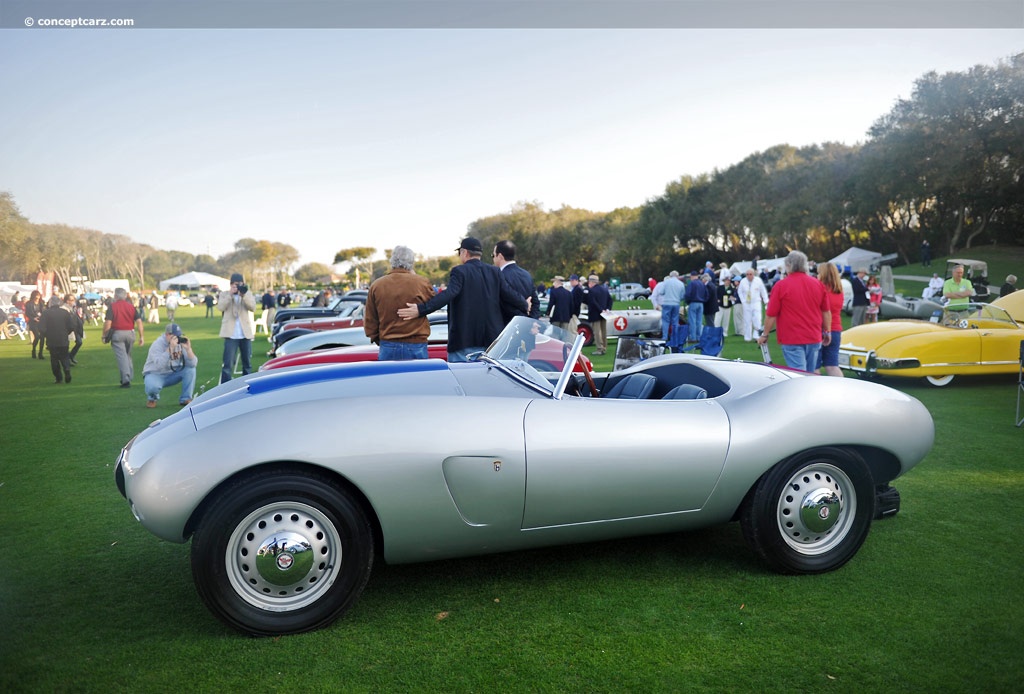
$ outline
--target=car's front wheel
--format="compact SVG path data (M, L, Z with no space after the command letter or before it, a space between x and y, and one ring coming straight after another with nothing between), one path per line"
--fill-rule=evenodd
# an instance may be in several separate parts
M740 518L743 535L752 549L773 568L784 573L806 574L827 572L839 568L854 556L867 537L874 511L874 485L871 474L863 460L856 453L836 448L823 448L802 453L776 465L760 478L746 500Z
M192 539L191 560L194 582L204 603L221 621L252 635L275 635L297 633L320 628L336 620L356 602L370 575L374 554L373 533L365 513L350 493L331 480L314 473L273 468L232 482L209 503Z

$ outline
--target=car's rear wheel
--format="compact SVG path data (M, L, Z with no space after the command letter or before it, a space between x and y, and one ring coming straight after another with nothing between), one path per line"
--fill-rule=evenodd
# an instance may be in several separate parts
M760 478L746 500L740 518L743 534L750 547L773 568L784 573L806 574L827 572L842 566L854 556L867 537L874 511L874 486L871 474L863 460L853 452L835 448L823 448L802 453L776 465Z
M275 635L297 633L320 628L336 620L356 602L370 575L374 553L373 533L365 513L351 494L327 478L309 472L279 469L269 470L233 482L212 500L200 521L192 541L191 560L194 582L204 603L221 621L252 635Z
M928 383L936 387L943 387L951 383L954 379L954 375L945 375L943 376L927 376L925 377Z

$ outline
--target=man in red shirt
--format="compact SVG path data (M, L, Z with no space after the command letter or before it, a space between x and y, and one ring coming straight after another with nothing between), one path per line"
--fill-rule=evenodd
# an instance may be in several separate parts
M141 348L144 342L142 316L138 312L136 305L129 299L127 291L122 288L116 288L114 296L114 301L107 310L103 329L104 341L111 344L118 365L121 387L126 388L130 387L134 373L131 349L137 335L138 344Z
M829 345L831 338L831 312L826 291L822 284L807 274L808 264L807 256L799 251L793 251L785 258L786 277L774 285L770 293L763 333L758 339L759 344L765 344L772 329L777 327L777 339L788 367L811 372L816 368L822 344Z

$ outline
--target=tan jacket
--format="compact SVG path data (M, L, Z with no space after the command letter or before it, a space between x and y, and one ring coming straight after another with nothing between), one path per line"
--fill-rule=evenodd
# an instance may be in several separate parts
M222 313L222 323L219 335L223 338L233 338L235 331L236 320L241 319L242 331L246 339L253 340L255 333L255 321L254 317L255 305L255 298L251 291L241 296L241 302L235 302L231 290L220 292L218 300L217 307Z
M388 274L374 281L369 290L364 317L364 332L372 342L379 344L381 340L395 342L424 343L428 341L430 330L428 318L422 317L405 321L397 315L398 309L405 308L407 303L422 304L433 296L433 290L428 280L408 270L393 267Z

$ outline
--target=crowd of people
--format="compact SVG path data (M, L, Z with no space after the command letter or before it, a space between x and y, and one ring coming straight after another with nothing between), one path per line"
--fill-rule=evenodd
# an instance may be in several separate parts
M426 315L447 306L449 362L467 361L472 354L485 350L515 316L541 317L542 296L547 298L545 315L555 327L575 333L584 307L593 333L595 357L607 352L606 312L614 306L610 287L596 273L552 277L549 286L534 283L531 273L517 262L515 243L505 239L493 245L490 264L483 262L484 247L478 238L465 237L456 251L461 263L450 271L449 283L436 287L415 272L415 253L401 245L391 251L389 272L368 289L363 331L379 349L379 361L425 359L430 329ZM699 342L705 327L720 328L723 339L731 330L748 342L766 343L773 330L789 367L842 377L838 359L842 328L841 311L848 300L852 310L851 326L877 321L882 298L880 283L863 268L842 275L832 263L815 267L800 250L786 256L782 271L758 268L757 258L737 277L723 262L716 271L710 262L684 276L673 270L660 282L649 279L650 301L661 314L661 338L670 343ZM230 380L239 366L243 375L251 373L256 308L260 307L269 327L277 310L287 308L293 300L288 289L252 294L241 273L232 273L228 290L208 292L202 301L207 319L221 313L220 337L223 341L220 383ZM14 307L23 312L31 337L33 360L49 354L55 383L71 383L77 354L83 344L86 303L71 293L45 302L37 289L26 301L15 296ZM150 347L142 370L147 407L156 407L163 389L180 383L179 405L187 405L194 396L198 358L175 318L181 300L171 291L164 301L167 327ZM121 388L130 388L134 377L132 347L145 345L144 323L160 323L158 293L133 299L120 287L106 301L102 340L112 347ZM954 309L969 304L976 291L960 265L945 282L934 273L925 293ZM330 307L334 293L328 287L315 296L312 306ZM1016 291L1016 276L1008 275L999 296Z

